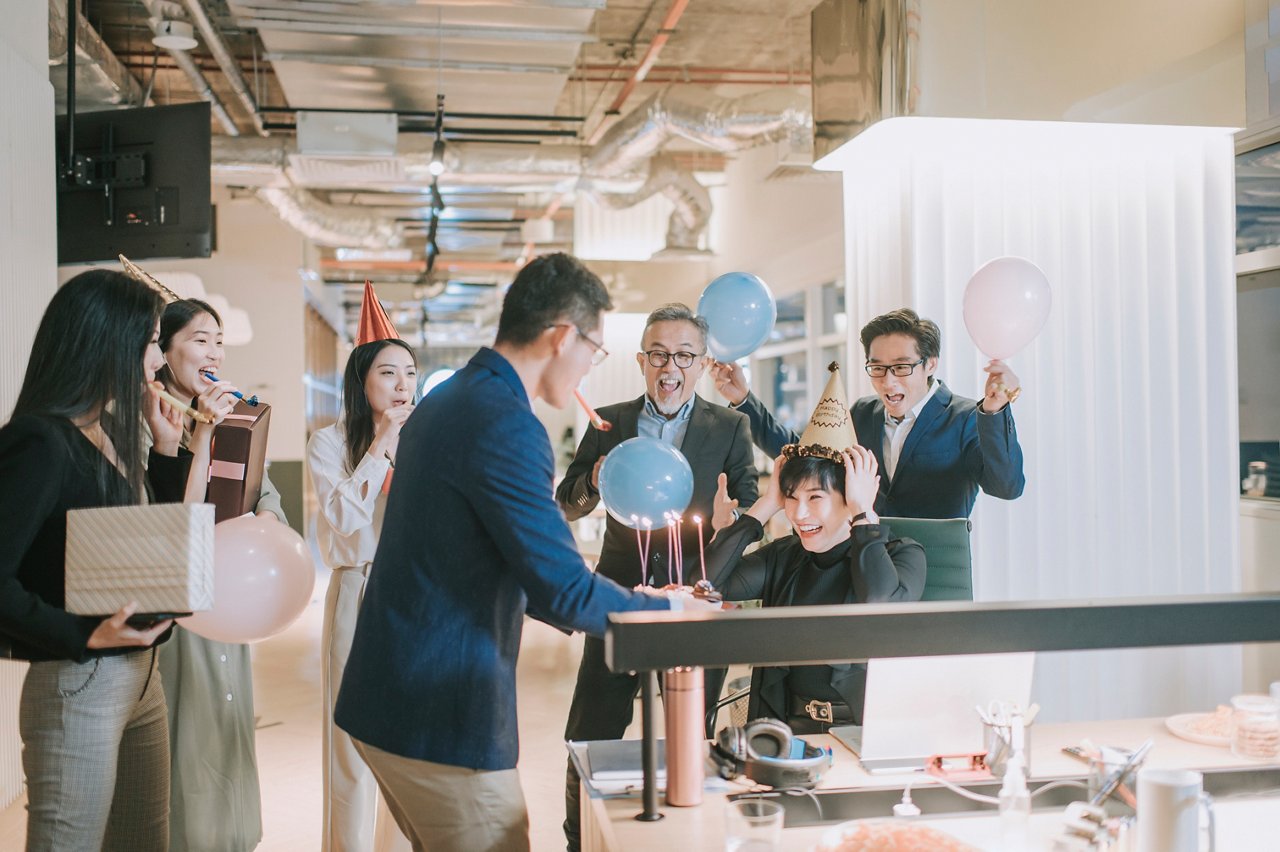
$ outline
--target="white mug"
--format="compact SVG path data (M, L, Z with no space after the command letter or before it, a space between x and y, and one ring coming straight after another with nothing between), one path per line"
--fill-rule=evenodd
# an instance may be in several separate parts
M1171 770L1144 768L1139 771L1137 781L1137 852L1200 852L1200 808L1204 808L1207 814L1209 841L1208 852L1214 852L1214 823L1211 797L1203 792L1203 777L1200 772L1189 770Z

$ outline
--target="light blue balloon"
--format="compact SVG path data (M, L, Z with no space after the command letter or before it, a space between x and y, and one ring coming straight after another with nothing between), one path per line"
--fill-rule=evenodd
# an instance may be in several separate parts
M769 338L775 324L777 312L775 300L766 284L757 275L741 272L730 272L719 276L704 289L698 304L697 313L707 319L710 328L708 347L712 355L719 361L733 361L752 353Z
M600 494L607 510L614 518L628 527L640 529L662 529L666 526L665 513L684 513L693 495L693 475L690 465L680 451L668 444L654 438L636 437L623 442L607 454L599 474Z

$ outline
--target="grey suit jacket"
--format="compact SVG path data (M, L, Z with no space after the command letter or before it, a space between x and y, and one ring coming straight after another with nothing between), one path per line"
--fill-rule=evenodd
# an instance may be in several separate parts
M706 540L714 534L710 522L719 473L727 473L729 497L738 500L741 512L750 507L758 497L757 471L754 466L749 421L745 415L695 396L691 417L681 448L694 473L694 493L686 513L682 539L686 585L699 578L697 527L689 519L696 514L704 519L703 529ZM570 522L584 516L594 509L601 498L589 482L596 461L624 441L637 436L638 418L646 397L599 408L600 416L615 426L606 433L589 426L576 454L556 492L556 500ZM642 576L636 532L609 516L597 571L627 588L642 583ZM672 575L668 570L668 552L665 530L652 534L649 563L643 574L644 583L662 587Z

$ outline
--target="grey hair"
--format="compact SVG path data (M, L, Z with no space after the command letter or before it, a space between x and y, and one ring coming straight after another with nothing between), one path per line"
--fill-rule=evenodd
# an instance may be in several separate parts
M707 349L707 341L709 333L709 325L707 320L682 303L668 303L659 307L649 314L646 321L644 331L646 335L651 326L660 322L680 321L689 323L696 328L701 336L703 349Z

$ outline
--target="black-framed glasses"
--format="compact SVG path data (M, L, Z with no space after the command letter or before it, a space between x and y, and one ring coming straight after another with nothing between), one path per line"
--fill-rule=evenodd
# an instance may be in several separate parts
M689 369L695 361L703 355L685 351L670 352L654 349L656 350L642 351L650 365L656 368L665 367L669 361L673 361L679 369Z
M600 365L609 355L609 353L602 344L597 342L575 325L568 323L559 323L546 326L548 328L566 327L573 328L578 336L589 344L593 349L591 363L594 367Z
M871 378L883 378L890 372L897 377L905 377L911 375L917 367L925 363L926 359L922 357L919 361L908 363L884 364L865 364L864 369Z

